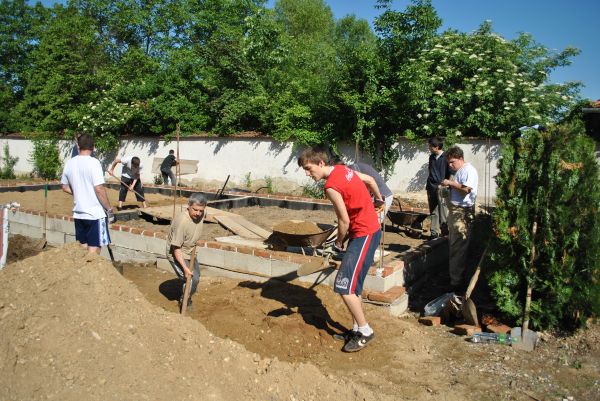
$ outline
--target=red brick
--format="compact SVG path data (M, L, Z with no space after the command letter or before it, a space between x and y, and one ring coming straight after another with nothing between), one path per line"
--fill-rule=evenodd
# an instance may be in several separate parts
M154 237L155 232L151 230L144 230L142 233L143 237L144 236Z
M255 250L254 252L254 256L270 259L272 254L270 251L262 250Z
M441 324L441 317L437 316L429 316L425 317L422 317L418 319L419 323L420 323L427 326L440 326Z
M118 224L112 224L110 228L116 231L122 231L122 226Z
M511 329L511 328L506 325L502 324L497 324L499 325L487 325L486 327L486 331L494 333L506 334L510 333Z
M364 299L368 299L368 297L370 293L371 292L367 289L363 289L361 296Z
M250 247L243 246L239 246L238 248L237 246L237 252L242 254L253 255L254 249Z
M155 232L155 238L167 239L167 235L165 233L161 232Z
M455 325L453 330L453 333L460 335L465 335L469 336L473 335L473 333L477 332L481 332L481 328L479 326L475 326L464 324L460 324L462 325Z
M237 252L237 247L233 245L221 244L221 246L220 248L225 251Z
M143 230L142 230L138 228L130 228L130 233L140 235L138 234L142 234Z
M296 255L292 254L289 258L289 261L293 263L302 264L307 262L311 260L311 258L303 255Z
M384 292L378 292L372 291L374 292L369 293L368 299L372 301L386 303L393 303L397 299L401 297L405 292L405 288L400 286L395 286Z
M213 241L210 241L206 243L206 245L208 248L217 249L221 249L221 244Z
M199 247L206 247L207 241L205 240L199 240L196 242L196 246Z

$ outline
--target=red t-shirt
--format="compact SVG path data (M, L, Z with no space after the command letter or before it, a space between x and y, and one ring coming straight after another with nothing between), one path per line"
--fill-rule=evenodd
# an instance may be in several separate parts
M331 188L341 194L350 220L350 237L353 238L365 236L373 233L380 229L380 225L378 219L370 194L366 186L354 171L346 166L342 165L335 165L327 179L324 188L327 189Z

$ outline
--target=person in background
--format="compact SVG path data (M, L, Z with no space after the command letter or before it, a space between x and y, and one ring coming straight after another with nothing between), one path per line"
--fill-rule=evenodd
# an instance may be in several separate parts
M447 224L448 208L446 200L446 194L447 190L444 186L440 186L441 181L450 177L450 172L446 158L444 156L443 145L443 141L440 137L428 138L428 146L431 153L429 157L428 170L428 176L426 184L426 188L431 221L430 239L434 239L442 235L446 235L448 232Z
M119 199L118 210L122 209L128 191L134 191L137 201L142 203L142 207L146 208L147 206L141 181L141 171L143 167L138 157L134 156L124 156L121 158L116 158L112 163L108 171L109 175L114 176L114 168L118 163L122 163L123 165L121 176L121 185L119 193Z
M78 154L66 162L61 178L62 190L74 196L73 216L75 224L75 232L76 240L85 245L90 253L100 253L101 247L110 244L108 224L114 222L114 217L104 184L104 177L103 170L99 161L91 156L94 146L93 138L85 133L78 137Z
M200 276L198 258L191 262L191 254L194 247L201 236L205 217L205 209L207 204L207 200L205 196L199 193L195 193L190 196L187 209L181 212L176 216L170 229L166 244L166 255L176 274L182 282L182 293L179 303L180 309L183 301L183 295L187 278L191 278L191 284L190 295L186 308L191 311L192 303L191 298L196 291Z
M308 148L299 155L298 164L304 170L306 175L317 181L326 180L324 188L326 196L332 203L338 219L338 230L335 246L343 250L345 238L350 237L347 248L334 282L334 291L339 294L352 317L353 323L352 329L344 333L334 335L334 338L344 341L343 352L358 352L374 339L374 332L366 320L362 306L361 294L365 278L374 259L374 254L379 244L381 234L379 221L368 189L356 172L346 166L340 165L329 166L329 159L326 151L318 148ZM375 184L376 200L384 203Z
M449 269L451 289L455 292L461 291L464 283L463 277L474 215L474 211L477 194L478 180L478 174L476 170L471 164L464 161L464 153L459 147L455 146L448 149L445 156L450 168L456 172L453 180L447 179L442 180L441 185L450 189L450 203L448 220L449 236Z
M170 178L172 186L176 186L176 177L172 170L172 167L180 163L176 158L174 154L174 150L169 150L169 155L165 158L161 164L160 169L164 185L168 185L169 178Z
M389 187L386 185L385 181L378 171L368 164L360 162L356 162L347 166L358 173L359 178L366 183L367 178L365 176L371 177L375 182L380 194L373 193L373 190L371 193L375 199L383 199L384 203L382 206L377 209L379 222L383 223L393 201L393 194Z

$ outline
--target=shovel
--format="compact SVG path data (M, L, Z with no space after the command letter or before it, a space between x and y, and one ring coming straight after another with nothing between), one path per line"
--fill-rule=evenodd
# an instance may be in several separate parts
M133 189L130 189L128 185L127 185L121 180L113 174L109 174L113 177L119 181L120 183L131 191L138 196L144 200L142 201L149 203L145 198L145 197Z
M191 288L191 283L193 275L193 270L195 262L196 256L196 246L194 246L194 247L191 254L190 261L190 265L188 268L192 267L192 276L186 279L184 294L184 295L181 307L181 313L184 317L186 315L187 305L190 296Z
M466 291L464 300L460 306L462 315L465 321L468 325L477 326L479 325L476 307L474 303L470 297L479 277L481 269L482 262L484 261L487 251L487 246L482 255L475 271L469 283L468 287Z
M37 242L34 246L35 249L40 250L44 249L46 247L47 243L47 208L48 186L48 182L46 181L44 188L44 206L43 229L43 235L42 239Z
M314 258L310 261L303 264L297 269L297 274L299 277L308 275L327 268L331 266L330 265L329 260L331 255L327 254L325 258Z

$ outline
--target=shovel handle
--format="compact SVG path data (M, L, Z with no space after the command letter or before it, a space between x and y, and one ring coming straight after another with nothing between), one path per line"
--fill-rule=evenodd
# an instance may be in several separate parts
M479 274L480 276L481 266L485 258L487 251L487 247L486 247L480 259L476 269L469 283L469 284L465 293L465 299L469 299L472 292L478 280Z
M128 185L127 185L120 179L113 174L109 173L112 177L116 178L122 185L129 189L129 187ZM146 200L144 196L143 196L139 193L133 189L130 189L133 192L138 196L143 199L144 202L146 202Z
M186 278L185 288L184 293L184 295L181 307L181 314L185 316L186 315L187 305L190 296L191 288L191 283L193 276L193 269L192 271L192 276ZM190 261L190 265L188 268L192 267L192 270L195 263L196 255L196 246L194 246L194 247L191 254Z

